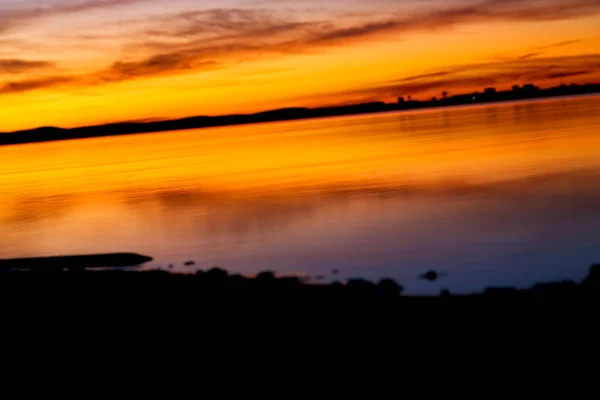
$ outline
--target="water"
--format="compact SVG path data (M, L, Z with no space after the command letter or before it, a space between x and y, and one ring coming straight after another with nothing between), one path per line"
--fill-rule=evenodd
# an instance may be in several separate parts
M406 286L409 293L436 293L444 287L456 292L479 291L489 285L527 287L537 282L583 278L592 262L600 262L600 96L302 121L4 147L0 147L0 257L22 257L80 253L131 251L155 256L153 267L175 264L175 270L190 271L182 262L195 259L199 268L218 266L248 275L265 270L331 279L392 277ZM419 281L418 276L431 268L448 273L436 284ZM330 271L335 268L342 272L335 277Z

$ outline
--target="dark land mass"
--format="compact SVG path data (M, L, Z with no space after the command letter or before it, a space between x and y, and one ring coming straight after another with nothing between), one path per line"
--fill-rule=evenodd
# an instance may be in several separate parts
M53 268L40 268L27 271L15 271L5 267L0 274L0 297L11 303L28 299L42 298L46 301L57 301L73 302L72 306L93 303L110 303L132 307L147 307L150 303L156 306L183 307L215 307L233 299L240 304L253 300L265 300L275 307L285 304L307 304L311 302L344 305L372 302L394 308L399 307L404 311L476 309L482 307L512 307L516 309L536 307L570 307L585 304L600 304L600 265L593 265L587 277L581 282L568 281L540 284L526 290L510 288L489 288L482 293L470 295L454 295L444 289L439 296L403 296L403 286L390 279L384 279L377 283L359 279L351 280L345 283L313 284L296 277L278 277L270 272L264 272L253 278L230 274L226 271L218 268L186 274L178 274L159 270L149 271L127 270L86 271L76 268L80 264L75 264L75 268L70 271ZM436 273L432 271L423 275L422 279L428 279Z
M0 260L0 271L10 272L13 271L57 271L62 272L65 268L69 270L83 270L113 268L124 268L132 266L138 266L153 260L152 257L131 253L114 253L110 254L81 255L69 256L61 256L37 258L29 258Z
M130 355L132 346L139 346L147 356L155 357L157 349L165 348L189 360L190 351L199 351L195 363L207 363L206 356L214 353L223 359L231 349L247 348L257 352L259 357L249 359L256 365L266 353L278 354L292 364L303 354L302 346L309 346L327 358L336 350L351 356L355 367L358 346L391 362L391 349L422 354L456 350L462 358L467 350L504 349L515 344L525 346L527 358L531 355L531 344L538 344L555 357L556 344L583 345L582 355L598 344L595 332L597 307L600 303L600 264L591 267L588 277L580 283L570 281L541 284L527 290L508 288L490 288L479 294L456 296L445 290L438 296L402 296L402 286L389 279L376 283L363 280L317 285L293 277L278 277L267 271L251 279L216 269L176 275L165 271L143 271L130 270L58 272L54 267L36 272L0 272L0 298L7 345L15 346L14 338L28 338L28 344L15 348L20 350L33 344L43 344L63 353L65 347L58 343L77 344L77 352L87 359L90 348L104 349L102 343L119 343L124 349L122 354ZM189 365L172 363L167 365L179 372ZM422 279L434 278L434 273L424 273ZM237 358L226 358L230 363Z
M0 146L7 145L100 137L170 131L282 121L374 113L476 104L578 95L582 95L600 93L600 84L564 85L543 90L532 84L522 86L515 86L511 91L498 91L493 88L488 88L481 92L448 96L444 93L441 98L434 98L428 101L419 101L401 97L397 103L376 102L335 107L309 108L287 108L246 115L199 116L180 119L141 123L120 123L67 129L48 127L10 133L0 133Z

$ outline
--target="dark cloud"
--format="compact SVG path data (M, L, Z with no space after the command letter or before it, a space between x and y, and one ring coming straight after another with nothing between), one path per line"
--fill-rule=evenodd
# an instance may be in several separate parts
M557 79L568 78L582 75L586 75L591 73L595 71L587 70L582 70L580 71L569 71L553 73L549 74L547 78L550 79Z
M198 70L200 67L205 69L219 65L215 62L211 61L198 62L195 57L191 57L183 53L181 54L173 53L171 54L164 54L156 55L144 60L132 62L126 62L120 61L115 63L107 70L100 73L99 75L102 80L113 81L120 81L138 78L146 76L154 76L186 70Z
M600 54L595 55L531 59L519 57L511 61L461 65L456 67L411 76L393 81L388 84L348 92L331 94L332 97L347 96L372 101L403 95L417 95L424 92L437 91L468 90L472 88L476 90L489 86L511 85L516 83L541 82L549 80L592 75L600 70ZM220 66L219 62L208 60L199 62L196 57L185 58L183 54L166 54L135 62L118 62L106 69L90 74L75 76L53 77L10 82L0 87L0 94L17 93L64 85L89 86L110 82L119 82L143 77L168 75L176 71L192 70L197 71L214 69Z
M462 69L463 68L455 68L451 69L422 74L411 76L399 80L396 82L402 82L402 83L421 80L426 79L438 78L450 75Z
M570 40L551 44L532 47L528 49L528 52L517 56L501 56L493 58L497 61L509 62L510 61L523 61L541 57L549 50L569 46L584 42L581 40L578 39L574 40Z
M582 43L582 40L576 39L578 40L570 40L552 44L547 46L538 47L537 49L540 50L558 48L572 45Z
M0 73L4 72L5 73L15 74L19 73L28 72L34 70L45 69L54 66L54 63L49 62L45 61L35 61L15 59L0 59Z
M0 94L10 94L26 92L40 89L44 89L67 85L74 86L91 86L114 82L120 82L144 77L171 74L177 71L188 70L192 69L195 71L202 69L206 70L215 68L218 64L212 61L205 61L201 63L192 58L187 58L183 55L177 54L164 54L140 61L134 62L116 62L108 68L97 72L83 75L44 77L10 82L0 85Z
M476 3L472 2L461 5L429 10L407 15L403 14L397 14L385 20L370 22L348 28L339 28L313 36L309 42L317 43L322 42L336 42L340 40L359 38L375 34L394 32L428 31L448 28L465 23L504 21L547 21L574 18L600 12L600 0L594 0L485 0ZM577 43L577 41L567 41L547 47L559 47Z
M531 52L517 57L518 60L526 60L537 57L543 54L543 52Z
M0 85L0 94L8 94L25 92L39 89L46 88L54 87L73 82L73 78L69 77L44 77L44 78L24 80L20 81L10 82Z
M547 45L538 46L531 48L531 52L516 58L520 60L524 60L537 57L542 55L548 50L570 46L576 44L583 43L578 39L576 40L572 40L564 41Z

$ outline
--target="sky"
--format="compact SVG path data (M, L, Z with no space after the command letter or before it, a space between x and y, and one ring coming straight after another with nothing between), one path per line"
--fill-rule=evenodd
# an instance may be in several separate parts
M71 127L122 121L139 121L189 116L254 112L283 107L335 105L369 101L392 101L399 96L429 98L445 91L451 94L475 91L492 85L500 89L531 82L543 87L566 83L600 82L600 0L212 0L0 0L0 132L47 126Z

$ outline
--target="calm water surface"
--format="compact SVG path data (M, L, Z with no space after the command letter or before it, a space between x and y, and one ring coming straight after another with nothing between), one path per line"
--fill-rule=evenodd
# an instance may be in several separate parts
M5 147L0 147L0 257L44 256L57 254L132 251L155 256L154 267L172 264L181 271L184 260L196 260L201 269L217 265L232 271L250 274L271 269L283 274L324 275L325 280L357 277L398 279L411 293L435 293L446 287L456 292L478 291L489 285L526 287L543 280L582 279L591 263L600 261L600 96L402 113L326 119ZM439 284L420 282L418 276L430 268L448 273ZM338 277L330 275L333 268L342 270Z

